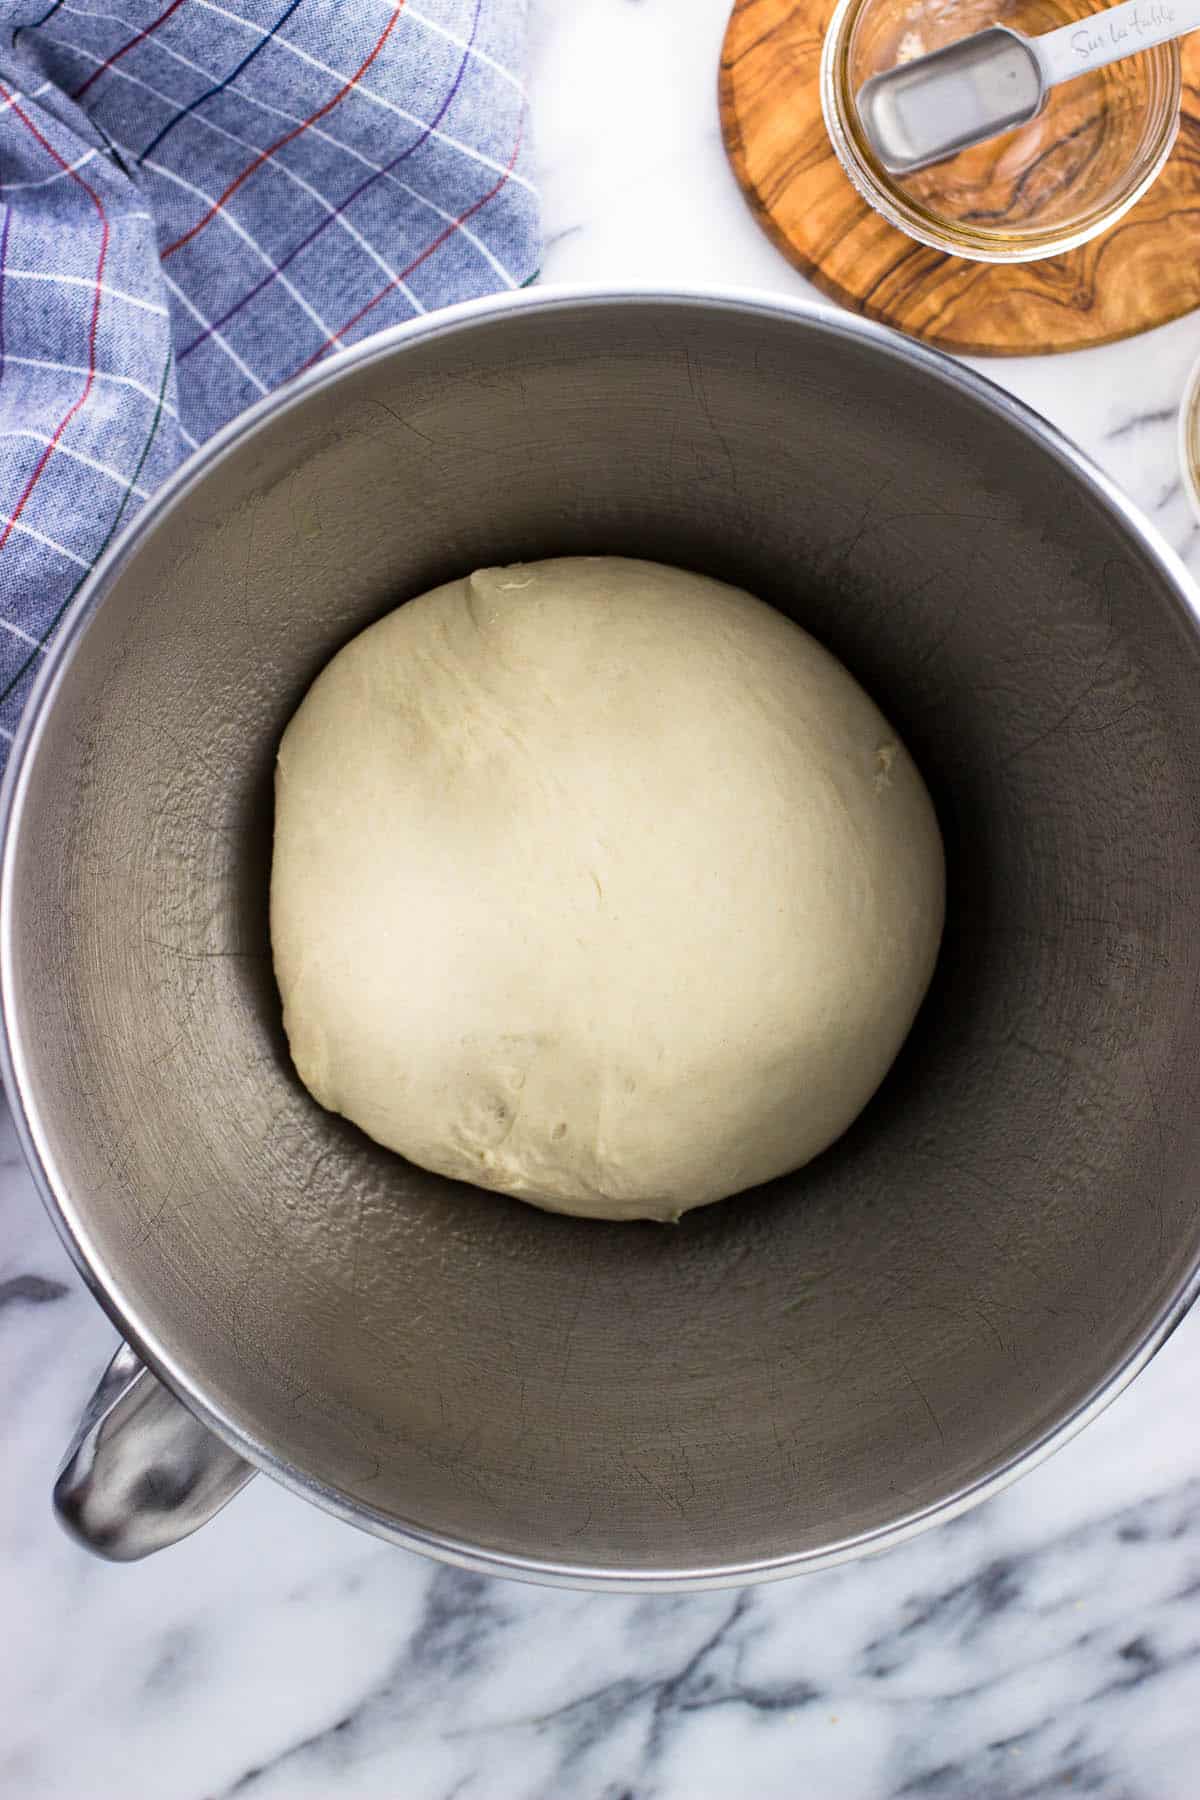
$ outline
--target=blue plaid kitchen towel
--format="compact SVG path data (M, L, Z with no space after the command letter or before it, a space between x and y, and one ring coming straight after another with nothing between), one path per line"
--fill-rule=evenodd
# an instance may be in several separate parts
M219 425L338 346L455 300L525 284L537 272L538 204L526 170L527 110L521 75L525 0L52 0L0 0L0 758L49 639L94 562L166 474Z

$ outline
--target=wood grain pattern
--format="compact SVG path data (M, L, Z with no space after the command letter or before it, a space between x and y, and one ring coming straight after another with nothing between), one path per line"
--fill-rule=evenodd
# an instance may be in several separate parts
M1095 346L1144 331L1200 306L1200 33L1183 41L1184 100L1181 130L1174 153L1150 193L1110 231L1064 256L1018 265L988 265L948 256L917 244L882 220L856 193L837 162L820 113L818 77L822 41L834 0L736 0L722 55L720 97L725 144L737 179L761 224L782 252L827 294L847 308L958 353L981 355L1048 353Z

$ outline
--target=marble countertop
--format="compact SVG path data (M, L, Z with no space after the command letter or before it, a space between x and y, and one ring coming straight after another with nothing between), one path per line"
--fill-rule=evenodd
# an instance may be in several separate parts
M1088 1793L1110 1800L1195 1800L1200 1775L1200 1313L1185 1322L1151 1366L1096 1424L1023 1482L961 1519L875 1560L747 1592L641 1599L544 1591L463 1574L374 1543L260 1479L200 1535L143 1565L110 1568L76 1549L50 1519L48 1489L82 1401L114 1345L113 1331L83 1290L41 1211L6 1118L0 1127L0 1794L9 1800L487 1800L835 1800L999 1800ZM714 87L728 0L532 0L532 82L551 280L745 284L792 294L812 293L757 231L721 154ZM987 363L984 371L1048 415L1123 484L1200 574L1200 537L1177 479L1174 420L1187 369L1200 352L1200 313L1135 342L1070 357Z

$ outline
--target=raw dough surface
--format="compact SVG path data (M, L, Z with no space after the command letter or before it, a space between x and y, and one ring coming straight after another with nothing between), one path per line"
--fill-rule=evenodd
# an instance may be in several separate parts
M943 921L943 854L934 812L918 771L873 703L836 659L774 609L728 585L660 565L614 558L572 558L482 571L410 601L351 641L318 677L283 736L279 757L270 925L293 1061L314 1097L419 1165L557 1210L599 1217L668 1219L804 1164L844 1131L876 1089L906 1035L932 973Z

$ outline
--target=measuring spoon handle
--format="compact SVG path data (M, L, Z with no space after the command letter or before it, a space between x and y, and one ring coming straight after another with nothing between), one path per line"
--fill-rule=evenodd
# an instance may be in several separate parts
M1040 67L1044 86L1049 89L1075 77L1186 34L1200 28L1200 0L1123 0L1123 3L1029 40Z

